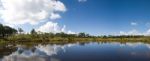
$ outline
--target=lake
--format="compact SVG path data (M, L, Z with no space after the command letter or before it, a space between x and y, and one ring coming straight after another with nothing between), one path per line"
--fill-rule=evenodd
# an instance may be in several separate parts
M120 43L116 42L108 43L104 43L98 42L100 43L94 42L90 42L92 43L81 43L63 44L40 44L32 46L20 45L14 45L0 46L0 61L150 61L150 44L140 43Z

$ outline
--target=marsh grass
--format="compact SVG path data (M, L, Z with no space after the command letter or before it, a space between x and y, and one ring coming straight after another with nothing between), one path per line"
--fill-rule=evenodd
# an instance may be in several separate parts
M4 39L0 39L0 44L5 44L10 43L14 44L12 43L23 44L29 44L44 43L50 43L59 44L63 43L61 44L66 43L71 43L82 42L80 43L85 42L118 42L122 43L131 42L137 42L150 43L150 38L149 37L145 37L133 38L134 37L126 38L125 37L119 38L114 38L108 37L104 38L100 37L49 37L51 36L47 37L46 35L46 38L43 34L43 36L39 35L40 36L26 35L13 35L15 36L11 36Z

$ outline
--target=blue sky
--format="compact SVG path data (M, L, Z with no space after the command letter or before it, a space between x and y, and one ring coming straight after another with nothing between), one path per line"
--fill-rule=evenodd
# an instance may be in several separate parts
M66 30L70 30L74 32L86 32L95 35L112 34L116 34L120 32L121 31L125 32L124 33L132 31L130 30L135 30L142 33L147 32L150 28L150 0L81 0L79 3L79 0L60 0L65 6L67 11L59 13L61 16L61 18L52 21L53 22L58 23L61 29L64 25L66 26ZM50 21L52 20L50 19L43 19L47 21L43 22L40 22L40 23L36 25L32 25L28 23L16 25L15 27L21 27L26 31L28 32L29 31L33 28L37 28L43 25L48 21ZM2 18L0 21L2 23L4 23L4 21Z
M64 15L62 19L63 20L59 22L67 25L69 29L71 29L77 32L84 31L82 32L87 32L93 34L97 34L97 33L101 34L101 33L103 34L108 33L106 34L116 33L120 31L128 31L133 29L137 29L141 32L143 32L150 28L149 27L150 25L146 24L150 22L150 0L87 0L86 2L82 2L80 3L75 0L62 0L68 9L68 10ZM134 22L138 24L136 26L132 26L131 23Z

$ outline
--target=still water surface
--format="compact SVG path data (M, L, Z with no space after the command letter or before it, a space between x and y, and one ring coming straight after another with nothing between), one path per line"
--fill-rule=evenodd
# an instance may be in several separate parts
M0 46L0 61L150 61L150 44L138 43L123 43L125 44L117 43L76 43L72 44L66 44L62 45L52 44L44 44L46 45L41 44L33 46L28 47L24 45L18 45L10 46L12 45L4 46Z

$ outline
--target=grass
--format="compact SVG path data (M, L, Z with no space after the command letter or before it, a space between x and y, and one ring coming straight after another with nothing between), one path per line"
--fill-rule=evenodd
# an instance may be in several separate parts
M60 43L58 44L68 43L83 42L119 42L123 43L130 42L137 42L150 43L150 38L149 36L139 37L116 37L118 38L110 37L104 37L106 38L102 37L71 37L67 36L67 37L56 36L50 37L52 36L42 35L35 35L25 34L21 34L19 35L15 35L3 38L0 39L0 44L29 44L44 43L52 43L56 44Z

